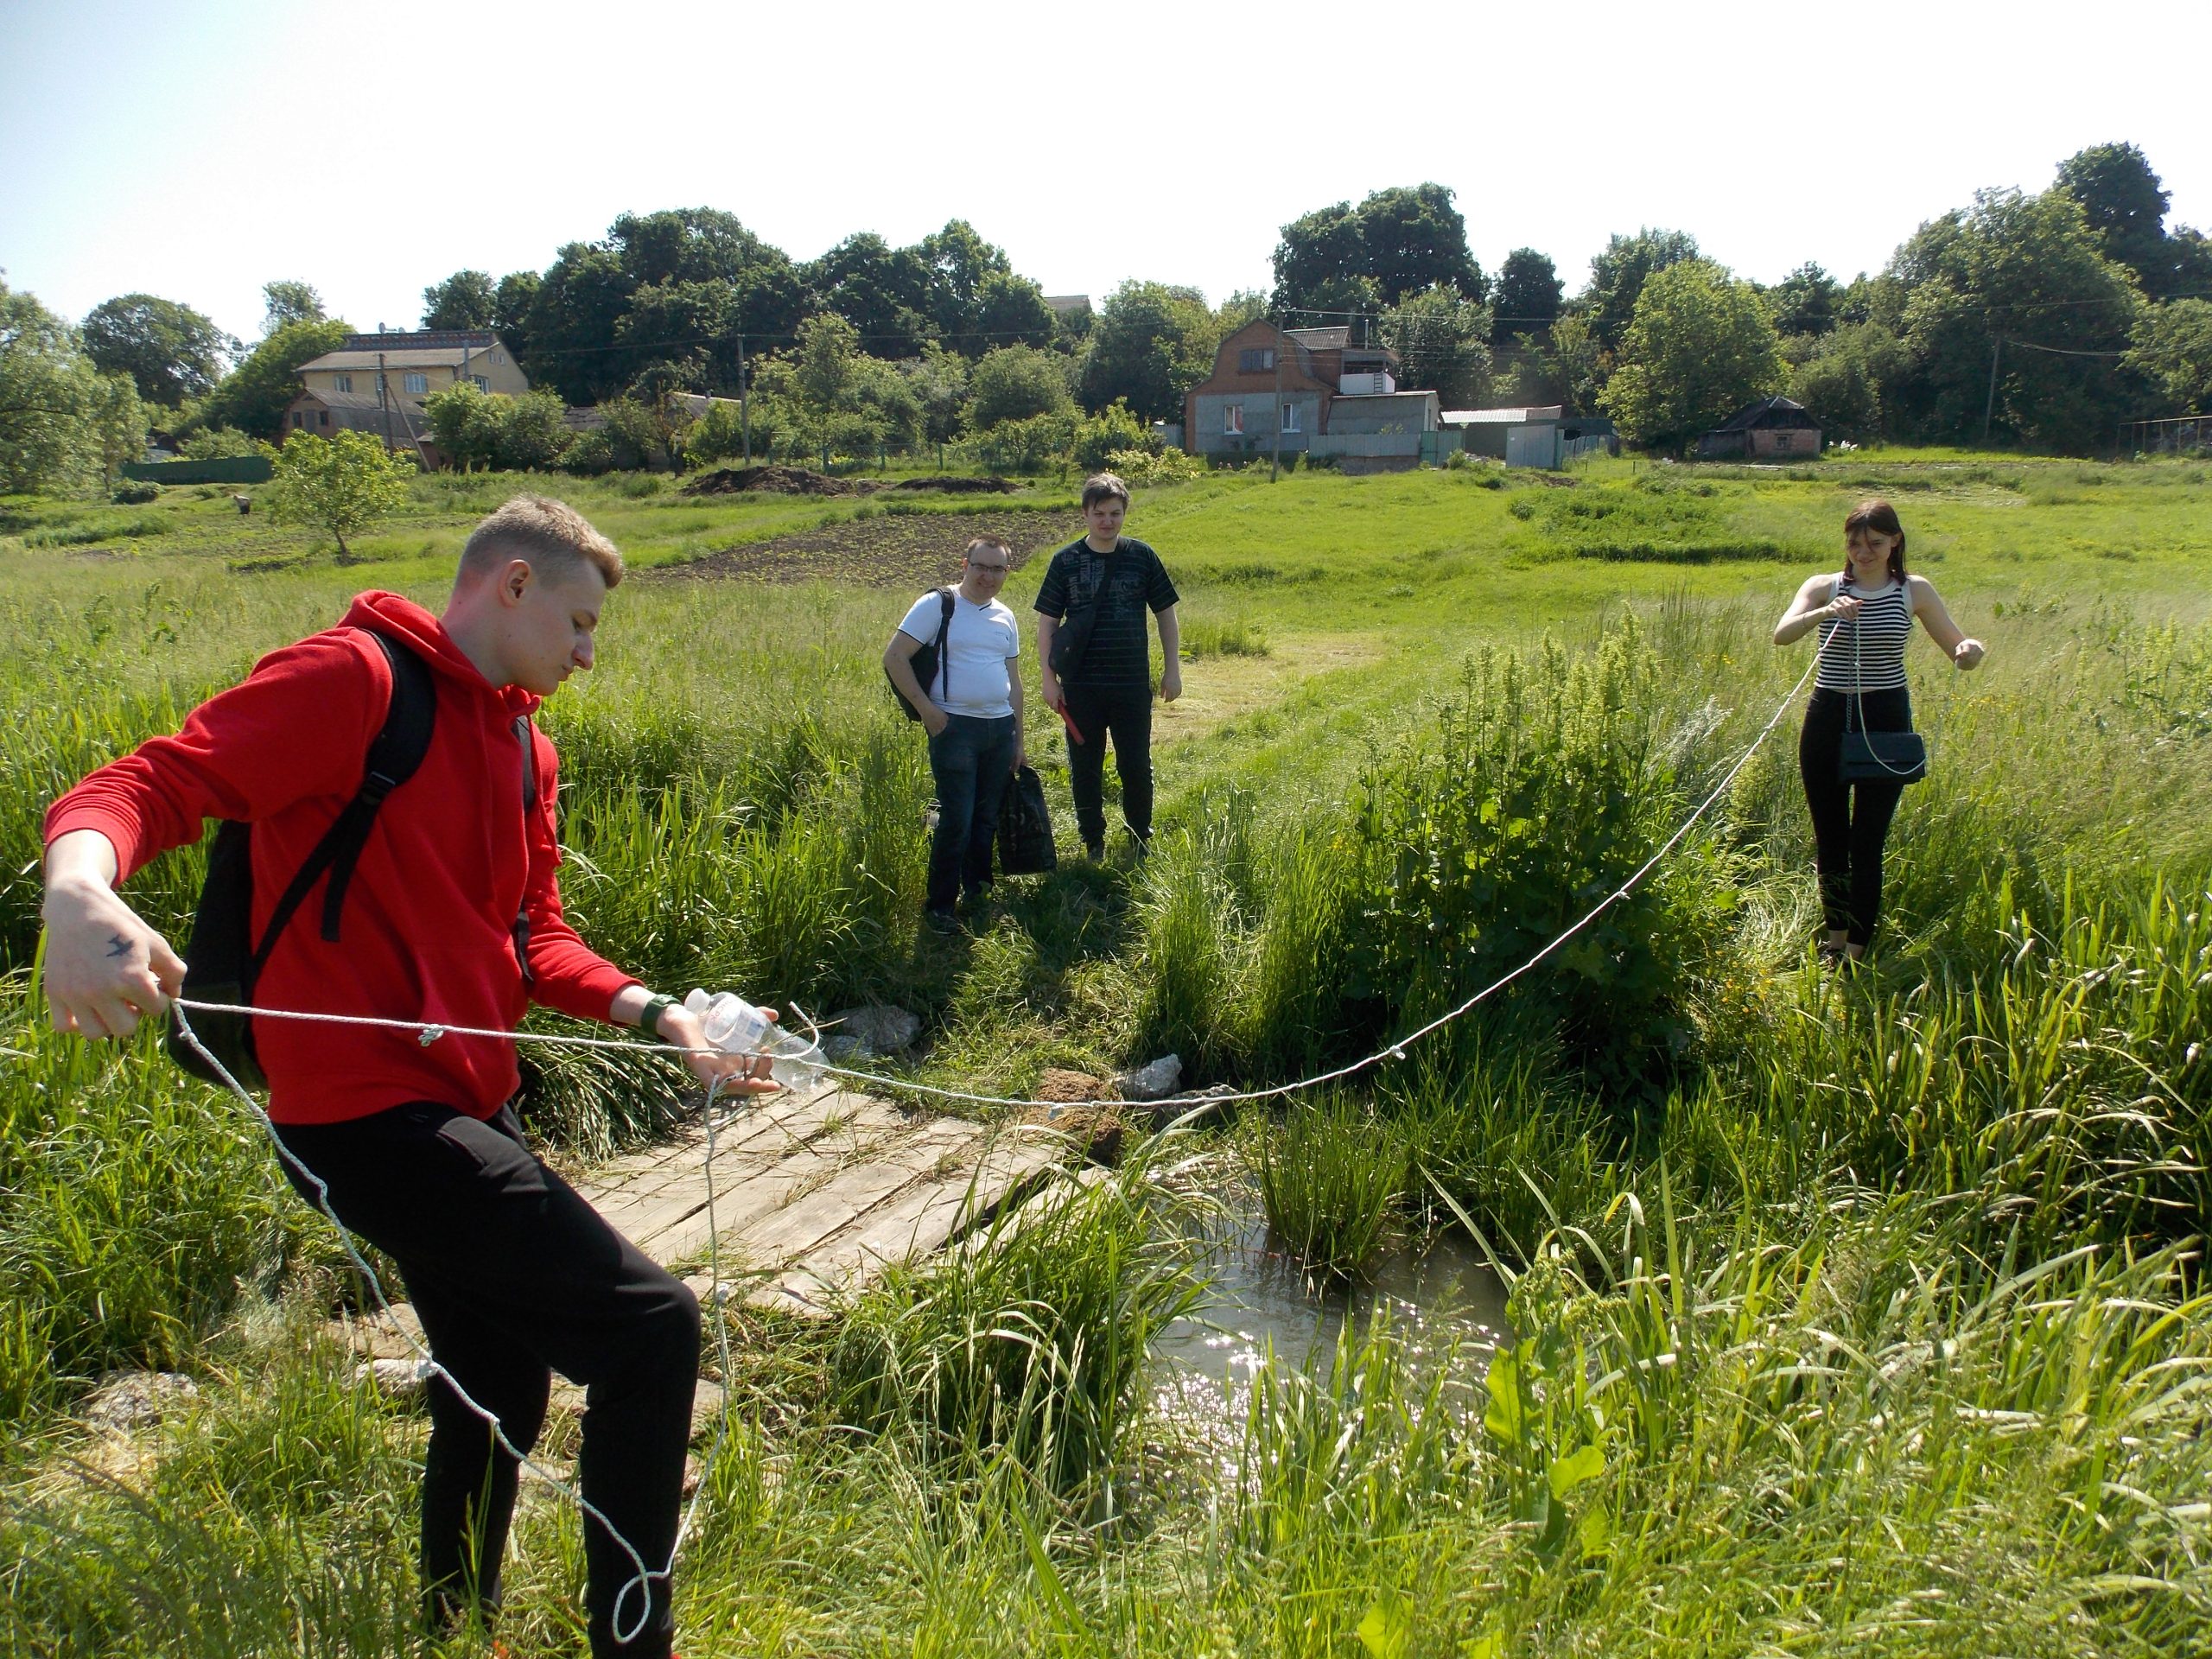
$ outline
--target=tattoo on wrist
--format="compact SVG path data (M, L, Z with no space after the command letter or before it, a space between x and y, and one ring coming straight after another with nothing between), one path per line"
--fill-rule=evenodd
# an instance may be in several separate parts
M105 954L108 958L118 958L130 956L134 948L130 942L119 933L111 936Z

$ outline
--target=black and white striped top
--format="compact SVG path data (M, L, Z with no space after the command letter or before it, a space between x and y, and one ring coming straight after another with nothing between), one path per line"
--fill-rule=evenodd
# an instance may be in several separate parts
M1830 618L1822 621L1816 687L1850 691L1900 690L1907 685L1903 658L1914 621L1907 582L1894 582L1878 591L1858 588L1847 573L1839 580L1838 595L1859 597L1861 607L1853 620Z

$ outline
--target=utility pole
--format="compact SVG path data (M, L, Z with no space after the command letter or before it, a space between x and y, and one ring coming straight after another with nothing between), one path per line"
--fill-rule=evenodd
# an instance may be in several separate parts
M1282 415L1282 358L1286 337L1281 324L1277 322L1277 342L1272 354L1274 370L1274 443L1271 459L1270 481L1274 483L1279 474Z
M744 337L741 333L737 337L737 368L740 385L740 396L744 464L749 467L752 464L749 429L749 391L746 370Z
M2002 341L2001 337L1993 337L1992 363L1985 407L1985 414L1981 434L1981 441L1985 448L1989 441L1994 397Z
M386 378L385 353L379 350L377 355L378 368L377 376L379 409L383 415L383 423L388 455L395 451L391 431L391 411Z

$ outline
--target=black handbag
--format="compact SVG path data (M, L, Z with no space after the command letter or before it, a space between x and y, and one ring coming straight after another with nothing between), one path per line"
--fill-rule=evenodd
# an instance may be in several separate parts
M1033 768L1025 765L1009 772L1004 787L997 824L996 848L1000 873L1008 876L1052 873L1057 867L1051 816L1039 779Z
M1064 680L1079 670L1098 618L1099 604L1096 599L1089 604L1069 611L1056 630L1048 662L1056 677Z
M1847 730L1841 735L1838 773L1842 783L1888 780L1907 785L1924 779L1927 771L1927 748L1921 734L1912 731Z
M941 602L939 626L935 639L918 646L909 659L916 681L927 696L932 681L938 680L942 671L944 690L949 701L949 663L948 634L954 611L955 589L950 585L936 590ZM921 722L923 716L906 698L886 667L885 674L899 708L910 721Z

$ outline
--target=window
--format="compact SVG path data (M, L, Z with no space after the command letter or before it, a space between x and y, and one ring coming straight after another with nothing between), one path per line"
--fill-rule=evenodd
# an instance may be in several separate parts
M296 429L303 426L304 421L302 412L295 410L292 414L291 423Z
M1241 435L1243 431L1243 406L1240 404L1224 404L1223 410L1223 431L1225 435Z
M503 364L505 360L503 354L499 351L493 350L490 354L491 360L495 365Z
M326 410L319 412L319 425L327 428L330 423L329 412Z
M349 393L353 391L352 376L348 373L338 373L334 376L334 389L338 391Z
M1272 372L1275 365L1275 352L1271 348L1240 349L1238 370L1243 372Z
M1300 431L1300 406L1294 403L1287 403L1282 405L1281 418L1281 430L1285 433L1295 434Z
M427 373L411 371L404 375L404 391L410 394L422 394L429 391Z
M470 378L476 388L480 391L488 391L488 380L486 377L480 375L472 375Z

